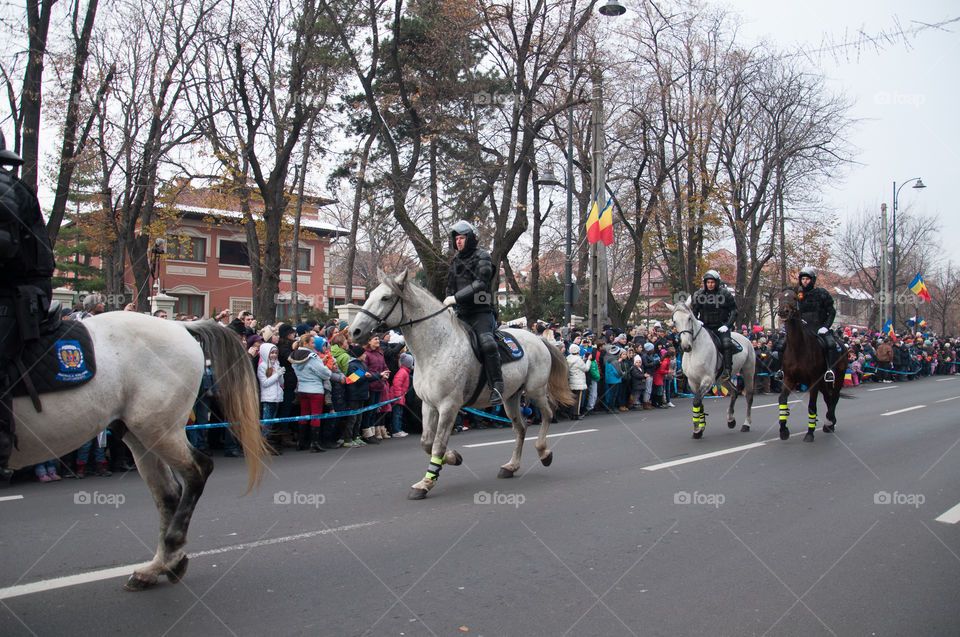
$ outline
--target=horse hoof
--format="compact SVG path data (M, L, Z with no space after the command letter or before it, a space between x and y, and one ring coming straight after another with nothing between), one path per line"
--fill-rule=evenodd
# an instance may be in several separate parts
M512 478L515 472L511 470L501 467L498 473L497 477L501 479L505 479Z
M785 427L781 427L781 428L779 432L779 436L781 440L788 440L790 436L789 429Z
M407 499L410 500L422 500L426 498L428 492L426 489L412 488L411 489L408 494Z
M541 462L543 466L548 467L552 464L553 456L552 451L548 451L546 455L542 459L541 457Z
M812 432L808 432L804 437L803 441L806 442L813 442L814 440L814 435Z
M692 439L702 439L703 435L703 430L697 430L699 431L694 431L692 435Z
M149 578L142 576L135 572L122 587L126 590L136 592L146 590L153 587L157 582L156 577Z
M740 431L743 432L749 432L751 429L749 425L744 424L743 426L742 424Z
M165 572L169 582L175 584L180 582L187 570L189 559L185 554L174 567Z
M459 466L463 463L463 459L460 453L454 450L452 450L448 453L453 455L454 460L451 464L454 466Z
M736 427L736 419L734 419L727 422L727 424L728 428L732 429Z
M823 431L827 433L833 433L835 430L835 424L825 424L823 427Z

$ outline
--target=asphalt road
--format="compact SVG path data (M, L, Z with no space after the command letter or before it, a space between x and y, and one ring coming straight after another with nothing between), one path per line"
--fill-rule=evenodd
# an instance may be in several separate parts
M134 594L120 588L135 564L151 559L158 519L144 484L135 474L47 484L18 484L0 495L0 631L4 636L94 634L153 635L803 635L960 635L960 525L950 522L960 517L960 377L939 377L907 383L863 386L839 404L837 434L817 433L815 443L777 439L775 395L758 396L751 433L725 428L725 401L709 400L706 437L691 441L689 401L679 401L676 409L593 417L552 427L555 462L544 469L528 441L521 471L510 481L495 478L510 452L509 430L470 431L451 439L466 461L462 467L444 467L438 486L424 502L406 501L407 488L423 475L427 460L413 436L372 447L315 454L288 452L274 461L260 491L241 497L246 475L240 460L218 458L188 535L191 565L184 582ZM791 431L802 434L806 429L805 396L794 397Z

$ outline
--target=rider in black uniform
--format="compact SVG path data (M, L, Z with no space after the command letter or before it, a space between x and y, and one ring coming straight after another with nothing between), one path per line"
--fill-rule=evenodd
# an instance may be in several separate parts
M735 326L739 313L734 296L721 282L719 274L714 270L710 270L703 276L704 288L695 292L691 298L690 306L694 316L702 321L705 327L718 335L721 345L723 364L723 371L719 380L728 380L732 374L732 346L731 331Z
M824 287L816 287L817 272L812 266L805 266L799 273L799 279L800 289L798 293L798 302L800 317L808 325L815 329L819 338L827 368L824 378L824 382L831 383L836 380L831 366L836 360L838 348L831 329L836 313L832 297Z
M40 325L47 313L52 295L51 277L54 269L54 259L36 195L15 175L15 167L24 163L19 156L5 149L5 140L0 132L0 480L8 482L13 473L7 466L16 442L12 405L12 384L19 375L16 366L23 344L39 337Z
M485 371L492 390L490 398L491 405L502 404L503 381L498 347L493 333L496 326L491 285L494 278L494 267L489 253L477 247L478 241L475 228L468 221L460 220L450 229L451 237L458 251L451 263L447 287L447 298L443 301L446 306L456 306L459 318L470 325L477 333Z

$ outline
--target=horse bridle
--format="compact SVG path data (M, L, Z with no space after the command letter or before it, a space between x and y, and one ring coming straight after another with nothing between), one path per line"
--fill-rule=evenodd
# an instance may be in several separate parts
M404 316L403 299L402 295L404 287L400 287L395 300L386 313L381 317L361 307L358 311L363 314L371 318L377 322L373 331L378 332L384 332L390 330L399 330L404 327L409 326L425 321L442 313L449 308L445 305L439 310L421 318L403 322L391 327L386 325L386 320L392 313L399 303L402 318Z
M697 326L696 332L690 329L683 330L678 332L678 340L685 333L689 333L694 341L695 341L697 337L703 328L703 323L694 317L696 316L691 316L692 319Z

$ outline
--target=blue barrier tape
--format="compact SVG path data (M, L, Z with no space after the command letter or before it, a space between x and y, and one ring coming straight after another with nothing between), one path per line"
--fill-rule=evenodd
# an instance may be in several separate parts
M261 424L269 424L287 422L297 422L303 420L308 420L332 418L361 414L370 411L399 400L399 397L365 407L361 409L337 412L330 412L321 414L269 419L260 421ZM186 430L207 429L223 427L228 427L231 423L209 423L211 424L191 425L186 426Z
M489 413L465 407L460 410L461 411L476 415L476 416L498 421L508 423L513 423L510 419Z
M872 369L878 371L884 371L900 375L910 375L919 374L919 371L910 372L893 370L894 369L881 368L868 364L863 365L864 370L868 369Z

